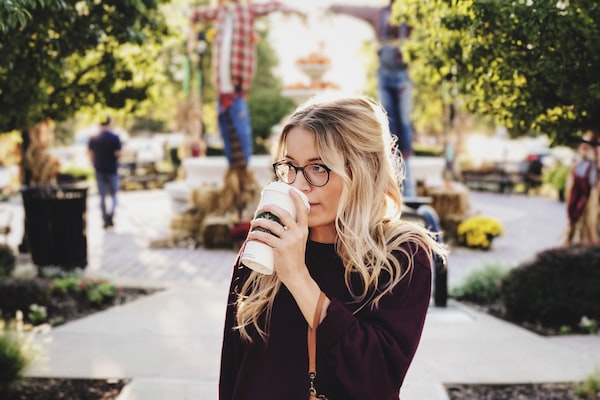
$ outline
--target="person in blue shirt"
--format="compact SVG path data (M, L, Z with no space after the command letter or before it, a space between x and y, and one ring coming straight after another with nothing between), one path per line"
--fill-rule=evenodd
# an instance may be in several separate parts
M105 229L114 226L114 217L117 205L117 193L119 189L118 160L121 154L122 144L120 138L111 129L111 125L112 121L110 116L105 116L100 123L99 133L91 137L88 143L88 152L94 167L100 200L100 205ZM106 196L110 196L111 201L110 208L107 207Z

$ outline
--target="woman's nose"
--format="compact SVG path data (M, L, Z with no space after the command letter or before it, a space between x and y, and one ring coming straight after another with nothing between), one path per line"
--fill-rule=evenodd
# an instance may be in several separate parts
M298 171L296 178L292 184L292 186L298 189L303 192L308 190L312 187L302 172Z

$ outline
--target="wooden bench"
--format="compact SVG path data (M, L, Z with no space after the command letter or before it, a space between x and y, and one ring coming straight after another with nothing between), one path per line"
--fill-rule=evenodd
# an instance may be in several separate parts
M138 163L136 162L127 162L123 163L120 163L119 168L120 184L122 188L127 189L132 185L136 186L140 186L146 189L150 187L163 187L165 183L174 179L174 175L170 173L159 172L156 167L155 163L151 162Z
M462 171L462 177L465 185L472 189L483 190L491 190L496 191L499 193L512 193L516 185L523 182L523 176L518 172L508 172L501 168L482 168L480 169L466 169Z

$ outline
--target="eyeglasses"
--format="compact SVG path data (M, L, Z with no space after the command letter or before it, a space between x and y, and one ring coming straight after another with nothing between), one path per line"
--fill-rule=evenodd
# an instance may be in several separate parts
M292 184L296 179L298 171L301 171L309 184L315 187L321 187L327 184L329 179L329 174L331 169L324 165L320 164L308 164L302 167L296 166L287 161L280 161L273 164L274 171L278 179L287 184Z

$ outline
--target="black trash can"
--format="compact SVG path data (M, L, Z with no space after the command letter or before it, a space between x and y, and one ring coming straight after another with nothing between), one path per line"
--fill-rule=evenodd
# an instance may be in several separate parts
M60 185L39 185L26 187L21 190L25 214L25 228L33 263L38 267L51 266L58 266L68 270L87 267L87 245L86 226L87 184L62 184Z

